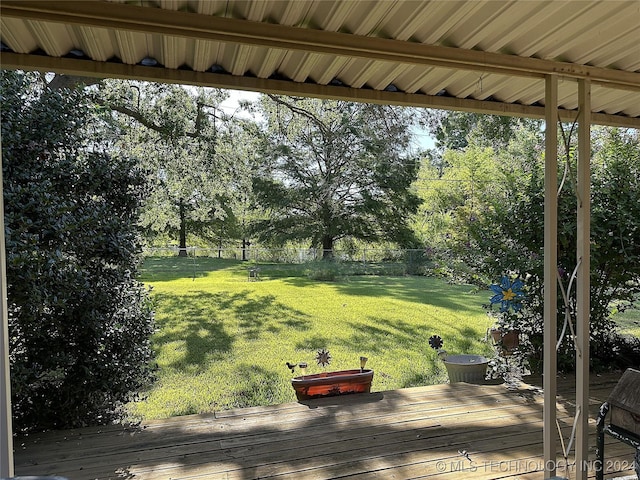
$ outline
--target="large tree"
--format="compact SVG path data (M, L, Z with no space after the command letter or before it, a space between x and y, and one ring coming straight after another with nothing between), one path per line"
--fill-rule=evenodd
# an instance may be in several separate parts
M104 153L98 134L104 133L105 126L94 123L91 113L93 104L81 90L52 90L38 74L2 72L0 87L2 102L2 150L4 185L9 330L13 412L16 429L57 428L106 422L115 415L120 404L149 379L151 352L149 338L153 330L153 316L144 286L134 279L140 253L139 210L145 190L144 176L131 159L116 153Z
M440 110L425 109L420 110L419 123L426 128L434 139L436 147L442 151L449 150L462 150L472 143L477 146L492 147L496 150L507 147L519 129L524 126L529 127L539 125L539 121L524 118Z
M269 216L253 225L261 240L284 243L289 240L308 241L312 247L322 247L325 257L330 257L336 241L346 237L368 241L394 241L408 246L414 239L408 225L408 217L418 208L418 197L409 189L418 171L418 162L408 154L412 116L408 109L340 101L293 98L268 95L262 97L260 105L268 133L262 145L264 164L252 185L258 202L267 209Z
M527 182L530 175L539 170L543 137L538 123L532 122L513 123L510 139L505 147L499 148L489 146L503 142L486 138L476 143L475 139L489 135L483 127L471 128L473 118L463 123L472 129L464 136L472 141L460 148L446 148L437 154L432 153L424 160L416 186L422 201L415 223L415 228L426 246L446 253L447 259L451 258L450 254L458 255L469 264L470 260L470 228L496 208L504 212L504 204L516 200L522 184ZM451 142L458 144L456 139Z
M238 164L230 155L233 140L232 127L235 123L220 108L220 104L228 95L225 91L219 90L150 83L113 80L102 82L94 97L95 101L104 107L103 112L118 130L116 147L134 156L149 173L151 190L147 198L142 220L147 240L152 244L160 238L177 243L181 254L186 254L187 238L192 242L198 239L205 242L219 241L221 232L227 235L237 235L237 222L231 206L234 202L236 193L228 187L234 179Z

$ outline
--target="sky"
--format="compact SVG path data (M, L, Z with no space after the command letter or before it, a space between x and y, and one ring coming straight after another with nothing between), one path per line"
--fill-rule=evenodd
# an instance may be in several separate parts
M221 103L220 106L227 115L232 115L239 105L239 100L245 100L254 101L258 99L260 94L259 92L246 91L230 90L226 90L231 95L228 99Z
M257 100L260 94L259 92L246 91L228 90L230 95L228 99L223 102L220 107L224 110L227 115L232 115L239 105L239 100L246 100L253 101ZM414 144L415 148L421 150L434 148L434 140L426 131L418 128L414 128Z

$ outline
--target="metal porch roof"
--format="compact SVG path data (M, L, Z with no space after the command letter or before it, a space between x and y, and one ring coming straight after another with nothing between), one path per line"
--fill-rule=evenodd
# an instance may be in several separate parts
M576 79L591 79L593 123L640 128L640 0L581 1L495 0L458 1L372 0L246 0L72 1L66 2L1 0L1 68L37 69L84 76L129 78L318 97L325 97L544 118L545 75L559 75L559 113L563 120L574 120L578 106Z

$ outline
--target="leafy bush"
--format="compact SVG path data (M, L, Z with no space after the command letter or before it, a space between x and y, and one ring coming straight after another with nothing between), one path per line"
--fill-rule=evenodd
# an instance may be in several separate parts
M153 330L153 317L146 290L134 277L141 252L137 216L144 192L144 177L131 159L99 153L98 143L86 142L91 110L81 91L50 91L37 75L3 71L0 86L2 101L2 151L3 161L10 353L14 424L17 429L61 428L108 422L116 415L119 407L141 385L149 379L151 353L149 338ZM93 124L93 135L101 126Z
M590 334L592 367L611 365L624 340L614 332L613 305L618 311L630 307L640 294L640 204L637 200L640 195L640 140L636 133L611 129L596 131L595 142L597 152L592 162L591 215ZM542 358L542 343L535 340L541 336L543 326L544 178L542 162L527 163L527 174L519 177L512 173L505 174L502 184L505 190L494 198L493 203L483 205L484 210L469 227L470 241L462 253L467 262L483 274L495 278L506 271L526 279L529 287L526 318L522 320L522 330L534 339L531 344L533 358ZM576 163L572 150L566 162L567 180L558 198L558 272L566 289L576 265L576 185ZM566 306L562 294L558 294L558 323L559 333L564 327L565 314L575 324L576 299L572 292L568 292ZM559 369L572 370L574 363L574 352L571 336L567 334L559 350ZM562 178L565 166L560 164Z

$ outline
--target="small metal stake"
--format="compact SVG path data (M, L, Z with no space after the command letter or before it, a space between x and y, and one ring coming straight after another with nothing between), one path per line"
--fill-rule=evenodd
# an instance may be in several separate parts
M360 369L362 373L364 370L364 368L368 359L367 357L361 356L360 359Z

